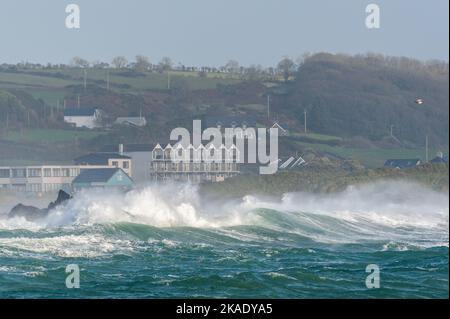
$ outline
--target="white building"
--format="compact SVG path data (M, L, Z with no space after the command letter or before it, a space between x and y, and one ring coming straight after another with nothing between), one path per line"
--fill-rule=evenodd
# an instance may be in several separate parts
M68 165L44 165L42 166L22 166L0 167L0 190L7 190L15 192L24 192L39 193L56 192L61 189L69 189L73 180L79 175L82 170L97 168L106 168L109 166L90 166Z
M15 192L45 193L50 192L56 192L61 189L66 190L70 190L73 180L80 175L83 171L93 169L98 169L121 168L130 178L132 166L130 157L114 153L108 154L99 153L97 154L90 154L80 157L75 160L75 165L52 165L20 166L0 167L0 190L7 190Z
M101 118L102 118L101 110L96 108L68 108L64 110L64 121L76 127L82 128L83 127L91 129L98 128L102 126Z
M223 181L227 178L234 176L240 173L239 166L239 151L235 145L228 147L222 144L218 148L211 144L207 146L201 145L195 147L191 144L185 148L179 143L174 145L168 144L164 146L157 144L152 151L152 161L150 165L150 178L157 181L173 180L182 181L199 182L204 180L208 181L219 182Z

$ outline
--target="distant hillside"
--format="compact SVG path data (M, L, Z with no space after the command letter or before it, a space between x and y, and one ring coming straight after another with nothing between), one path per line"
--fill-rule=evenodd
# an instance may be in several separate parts
M257 75L247 78L224 73L211 73L206 76L193 72L172 71L168 74L156 72L135 72L117 69L87 68L85 88L83 69L66 66L34 69L19 67L5 69L0 66L0 141L7 143L9 152L0 153L0 161L26 160L26 153L35 154L35 161L55 159L49 152L30 152L31 149L44 150L40 145L53 145L79 153L101 149L104 144L131 143L147 143L166 140L171 130L179 126L190 128L193 119L200 119L207 115L254 116L259 126L272 125L275 120L290 129L291 137L281 139L280 151L285 155L304 154L311 151L342 159L355 159L370 167L380 167L387 158L424 157L425 135L429 136L430 158L438 151L448 152L449 136L449 83L448 62L425 63L405 58L386 57L377 55L350 56L321 53L306 57L297 70L292 72L285 82L282 78L269 78ZM107 112L111 124L118 116L146 116L148 125L141 128L120 127L88 133L81 129L74 130L64 123L62 114L64 102L69 107L75 107L79 100L81 105L100 107ZM307 124L308 134L304 134L304 114L307 110ZM267 98L270 94L270 120L267 119ZM64 160L70 160L72 153L61 154ZM416 104L416 98L424 99L424 104Z
M414 60L403 58L387 58L380 56L367 56L355 57L326 54L317 54L305 60L293 82L287 85L287 93L282 100L285 104L283 111L292 113L298 121L303 121L305 108L308 113L308 126L312 131L349 138L359 136L378 141L389 135L391 125L393 125L393 135L401 141L418 145L424 145L425 135L429 135L430 142L436 145L449 145L449 83L448 64L423 64ZM415 102L417 98L422 98L425 103L420 105Z

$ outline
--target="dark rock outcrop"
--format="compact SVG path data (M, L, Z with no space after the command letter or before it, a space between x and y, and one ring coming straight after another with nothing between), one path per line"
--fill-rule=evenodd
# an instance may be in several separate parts
M42 209L32 206L28 206L21 204L16 205L8 214L8 218L20 217L24 217L28 221L35 221L39 219L45 218L51 210L58 206L62 205L72 198L70 195L62 190L60 190L57 197L56 201L50 203L47 208Z

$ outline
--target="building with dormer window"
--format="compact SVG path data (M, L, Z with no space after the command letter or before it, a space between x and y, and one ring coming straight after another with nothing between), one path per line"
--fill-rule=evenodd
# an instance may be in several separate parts
M186 181L193 182L208 181L219 182L236 175L240 173L239 166L239 151L235 145L228 147L223 144L218 147L211 144L206 146L200 145L197 147L191 144L185 147L179 143L174 145L168 144L157 144L152 151L152 159L150 165L150 176L153 181Z

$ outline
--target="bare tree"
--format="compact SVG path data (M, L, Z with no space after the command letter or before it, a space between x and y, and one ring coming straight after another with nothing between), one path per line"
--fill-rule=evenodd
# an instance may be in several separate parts
M136 58L135 69L141 71L146 71L150 69L151 65L149 58L146 56L141 55L137 55Z
M116 69L120 69L126 67L127 63L128 65L128 61L125 57L121 56L114 57L111 63Z
M295 70L296 65L295 64L289 57L285 57L278 63L277 67L279 71L283 74L284 81L286 82L290 79L289 78Z
M163 57L159 64L160 69L164 71L167 71L172 69L173 64L172 60L169 57L165 56L167 57Z

